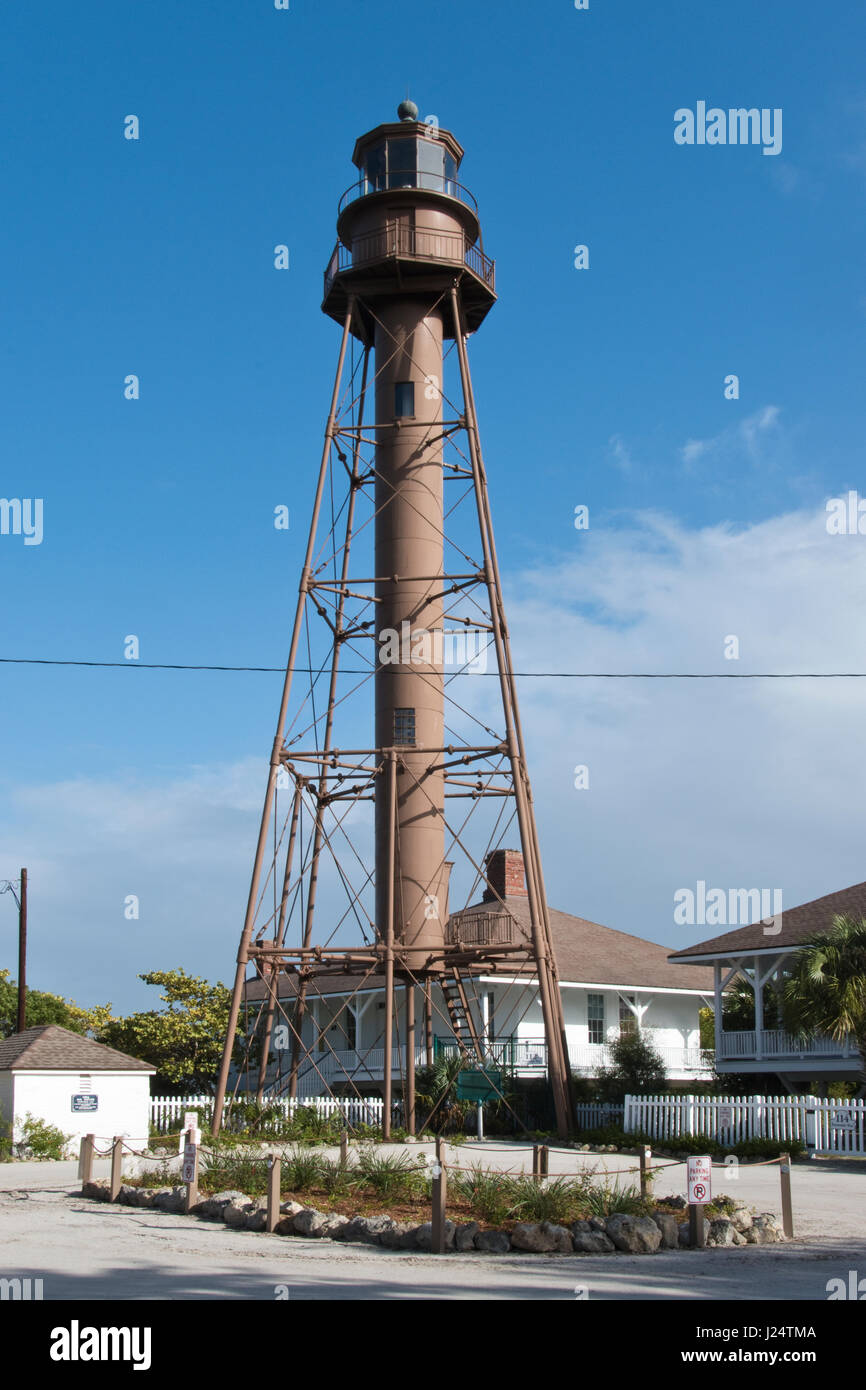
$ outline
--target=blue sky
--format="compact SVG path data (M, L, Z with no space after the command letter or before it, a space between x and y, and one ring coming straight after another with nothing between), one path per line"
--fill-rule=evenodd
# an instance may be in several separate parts
M865 280L862 239L866 170L865 16L858 4L637 2L439 3L435 6L293 0L287 13L264 0L71 6L50 1L3 15L4 287L0 494L45 499L43 544L0 536L0 655L120 661L125 634L140 636L142 661L279 665L284 659L339 330L318 311L339 196L353 179L354 138L393 114L406 89L465 145L462 179L477 196L501 299L470 348L518 665L538 669L723 670L722 635L744 631L744 669L866 669L858 538L824 544L824 499L862 485ZM175 964L225 978L233 960L279 690L279 676L2 666L0 878L32 870L32 983L127 1008L148 996L134 974ZM540 685L524 691L551 895L557 906L676 945L687 943L670 916L673 888L701 876L784 884L788 905L861 879L859 690L733 689L728 681L712 689ZM783 148L675 146L673 111L697 104L783 108ZM14 918L9 897L0 900L0 966L14 964ZM571 764L598 768L588 797L567 790ZM148 904L133 934L118 905L129 892ZM591 532L575 533L574 504L590 505ZM274 244L290 246L291 270L273 269ZM277 503L291 508L290 532L272 529ZM140 375L141 400L123 400L126 374ZM575 244L590 246L590 270L573 269ZM723 399L726 374L740 376L740 400ZM127 114L140 116L141 139L122 138Z

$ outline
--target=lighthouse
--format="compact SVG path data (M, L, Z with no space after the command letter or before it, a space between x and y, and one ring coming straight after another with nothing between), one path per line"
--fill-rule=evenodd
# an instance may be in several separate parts
M361 176L341 200L338 218L337 272L327 285L323 309L341 322L351 292L362 307L356 331L373 343L375 363L375 563L379 660L375 680L375 741L378 748L399 750L396 813L392 819L388 778L381 776L376 796L376 916L378 933L384 937L390 897L394 903L394 939L409 970L440 969L448 902L442 757L444 739L443 651L443 344L459 332L450 295L456 283L472 277L471 291L463 296L474 328L493 304L492 269L480 249L481 228L474 198L458 179L463 150L451 132L419 121L416 104L408 100L398 107L398 122L379 125L357 140L352 158ZM401 634L399 659L393 660L392 635ZM394 859L397 881L392 886L389 860ZM478 269L467 274L467 255ZM391 842L399 843L399 862Z
M464 150L450 130L418 119L418 107L407 99L398 106L397 118L357 138L352 157L358 176L338 201L336 245L325 270L322 308L342 332L237 967L213 1124L219 1129L248 969L252 963L263 1003L258 1098L264 1098L275 1019L284 1020L293 1042L287 1089L294 1097L301 1077L325 1090L339 1071L338 1093L361 1095L359 1078L372 1076L368 1055L382 1058L383 1133L390 1133L394 1086L399 1086L407 1129L415 1130L415 1065L433 1059L436 1037L460 1048L467 1066L487 1074L492 1058L477 990L483 976L537 978L558 1130L571 1129L570 1073L533 803L513 669L467 345L496 302L494 261L485 253L477 201L460 179ZM467 725L443 665L444 638L453 622L482 636L496 663L488 678L490 717ZM353 689L342 687L341 655L372 638L373 720L368 747L341 738ZM517 914L490 882L481 905L454 897L484 886L485 866L508 831L520 840L528 913ZM334 940L333 912L322 925L317 897L322 873L333 868L364 941L348 946ZM311 688L293 717L294 677L325 668L309 648L311 627L324 622L329 646L327 699ZM373 845L367 854L347 829L348 813L365 801L373 804ZM353 569L353 543L372 527L372 574ZM461 499L469 510L472 539L454 540L454 512ZM475 811L493 809L489 825L473 833ZM278 800L281 777L294 791L287 811ZM359 1020L373 1044L360 1056L357 1044ZM384 991L382 1005L370 1010L371 981ZM334 1031L351 1045L337 1050L329 1039ZM445 357L458 384L446 386ZM357 860L367 882L353 885ZM361 353L361 374L345 365ZM456 503L445 494L454 484L462 491ZM424 1012L423 1029L416 1030L417 1003ZM308 746L298 745L304 731L315 731Z

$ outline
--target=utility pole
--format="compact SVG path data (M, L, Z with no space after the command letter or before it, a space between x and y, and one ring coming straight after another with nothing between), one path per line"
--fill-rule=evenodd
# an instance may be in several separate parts
M21 890L18 902L19 910L19 949L18 972L17 1027L17 1032L23 1032L25 1028L26 1004L26 944L27 922L27 868L21 868Z

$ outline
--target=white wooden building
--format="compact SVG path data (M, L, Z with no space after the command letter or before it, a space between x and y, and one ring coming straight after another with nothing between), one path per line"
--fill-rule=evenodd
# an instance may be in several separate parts
M669 1081L707 1079L712 1069L700 1047L699 1009L711 1003L712 974L699 964L687 969L670 964L666 947L551 908L551 928L558 969L570 1062L575 1075L591 1077L610 1060L610 1044L624 1030L638 1029L650 1039L663 1058ZM334 978L318 995L308 994L303 1033L304 1053L299 1069L298 1095L320 1095L324 1088L375 1093L384 1076L384 979L374 975L354 994L358 979ZM504 1064L520 1076L545 1075L547 1059L537 982L530 976L510 976L501 971L496 974L474 973L467 983L465 1003L472 1027L484 1042L484 1052L491 1064ZM450 918L447 931L471 939L472 930L528 931L529 913L521 856L517 851L501 850L490 856L487 866L488 888L479 902ZM425 1066L443 1051L458 1049L453 1026L461 1011L446 987L433 989L432 1037L425 1034L422 991L416 989L416 1066ZM274 1038L266 1082L268 1090L283 1094L291 1063L290 1032L285 1026ZM403 1070L404 1010L401 1002L395 1014L401 1046L391 1048L392 1075L397 1085ZM291 1016L295 995L295 977L282 975L279 986L281 1007ZM253 1016L265 992L261 981L248 982L246 1000Z
M838 1040L827 1037L800 1038L789 1035L780 1026L766 1027L765 1000L768 991L779 991L792 955L812 936L830 928L835 915L866 917L866 883L860 883L757 922L691 946L670 956L677 968L694 969L696 965L713 967L714 980L715 1052L718 1073L775 1073L786 1088L793 1092L809 1081L852 1080L858 1076L862 1065L854 1038ZM755 1019L752 1029L724 1030L722 996L737 980L744 982L754 995Z
M156 1070L149 1064L54 1024L33 1027L0 1041L0 1114L4 1122L13 1121L13 1140L19 1143L27 1113L58 1128L69 1139L68 1153L77 1153L81 1136L90 1133L109 1138L122 1135L141 1140L149 1134L150 1104L150 1080Z

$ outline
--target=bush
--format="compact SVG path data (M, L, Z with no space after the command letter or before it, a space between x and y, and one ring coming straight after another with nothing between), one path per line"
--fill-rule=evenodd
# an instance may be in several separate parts
M462 1172L454 1176L450 1181L454 1191L472 1205L474 1214L483 1221L497 1227L506 1220L510 1212L513 1177L509 1173L486 1170L474 1165L468 1172Z
M512 1180L509 1194L511 1201L509 1214L523 1221L561 1223L575 1219L589 1185L587 1180L570 1178L563 1176L551 1178L541 1183L530 1176L522 1175Z
M621 1101L626 1094L653 1094L664 1090L666 1083L666 1071L662 1057L644 1034L635 1031L622 1033L610 1046L612 1066L599 1068L596 1086L598 1098L604 1101Z
M0 1162L10 1161L12 1157L12 1127L11 1123L3 1120L2 1112L0 1112Z
M73 1136L65 1134L58 1128L28 1112L21 1128L21 1142L25 1148L30 1150L34 1157L58 1160L63 1158L67 1147Z
M427 1179L414 1158L406 1154L379 1154L373 1146L366 1146L359 1151L357 1167L353 1171L353 1186L358 1187L368 1187L381 1199L410 1198L418 1196L427 1188Z
M639 1187L633 1184L620 1187L618 1183L588 1184L582 1196L582 1210L585 1217L607 1217L616 1212L636 1216L649 1214L655 1205L651 1199L642 1197Z

